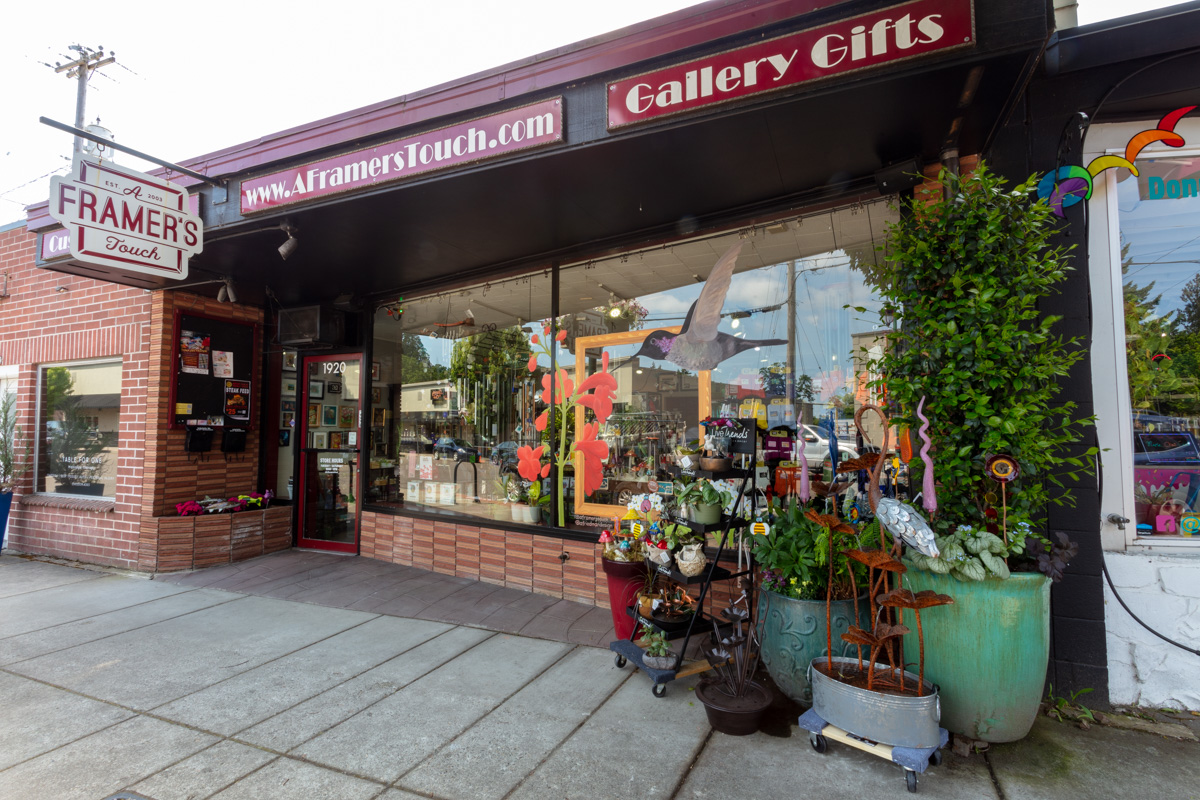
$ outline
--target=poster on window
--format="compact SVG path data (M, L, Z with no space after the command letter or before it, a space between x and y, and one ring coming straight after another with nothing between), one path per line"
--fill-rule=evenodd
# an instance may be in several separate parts
M212 362L213 376L219 378L231 378L234 376L233 365L233 353L229 351L212 351Z
M421 455L419 458L419 472L418 477L423 480L431 480L433 477L433 455Z
M231 419L239 421L248 421L250 416L249 411L251 381L225 380L224 385L224 392L225 398L224 403L225 415Z
M183 330L180 335L180 346L181 372L186 373L208 375L210 370L210 338L209 334Z

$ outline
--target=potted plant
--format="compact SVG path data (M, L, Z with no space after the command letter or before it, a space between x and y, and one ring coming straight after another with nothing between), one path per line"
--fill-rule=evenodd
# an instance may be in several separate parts
M729 625L727 634L723 634L714 619L713 643L702 646L706 659L713 668L710 674L698 684L695 691L697 699L704 705L709 723L716 731L731 735L748 735L758 730L762 713L771 703L771 695L764 685L753 680L754 666L757 661L757 641L750 610L734 603L719 612ZM748 601L748 595L744 594L739 599Z
M906 586L955 596L955 605L933 617L923 632L933 651L926 674L943 688L943 724L954 733L1001 743L1024 737L1036 717L1049 656L1049 580L1040 573L1008 573L1018 563L1005 558L1028 555L1030 548L1004 535L1017 521L1030 523L1028 541L1038 541L1030 566L1062 559L1068 552L1044 537L1047 505L1073 502L1063 485L1087 473L1096 450L1076 447L1091 421L1060 397L1061 381L1085 354L1078 339L1056 333L1057 317L1041 315L1037 307L1066 278L1067 251L1049 246L1056 225L1050 206L1035 199L1033 179L1010 189L982 164L968 176L940 175L937 189L906 200L900 222L890 228L884 258L858 266L902 324L867 368L879 377L872 388L886 389L894 422L913 432L923 425L924 454L937 453L936 471L931 458L914 458L910 465L912 485L924 484L927 501L936 487L937 501L928 520L939 540L940 559L911 558ZM998 453L1009 456L1014 467L1006 485L988 475L987 460ZM1001 546L972 533L981 530L1000 535ZM959 552L969 561L979 564L955 570Z
M514 509L519 509L520 521L529 524L536 524L540 521L541 509L549 504L551 498L548 492L544 494L541 479L530 481L525 491L526 502L522 505L514 506Z
M0 394L0 550L3 546L11 504L16 487L28 470L30 446L27 438L17 423L16 398L15 393L5 391Z
M676 503L686 519L697 524L714 524L720 522L722 509L733 498L729 493L720 489L711 480L682 478L676 493Z
M644 648L643 663L647 668L666 670L674 668L677 657L671 652L666 634L660 631L651 631L644 634L640 641Z
M599 536L599 543L603 546L601 561L602 568L606 576L610 610L617 639L630 639L634 632L634 622L627 612L627 608L633 604L637 591L645 582L648 572L645 561L645 549L643 543L627 530L618 526L613 532L605 531Z
M773 521L766 534L753 536L752 543L754 557L762 572L758 607L762 661L775 684L790 699L805 705L812 703L811 687L807 675L808 664L815 658L825 654L829 633L838 644L838 655L849 651L849 646L841 644L841 636L853 626L868 624L866 598L858 593L854 562L840 561L835 564L831 584L827 568L827 545L830 537L851 536L854 546L864 548L878 543L878 526L874 524L857 534L851 526L820 515L793 497L783 507L773 506ZM822 520L835 526L836 532L824 526ZM827 606L826 595L832 595Z

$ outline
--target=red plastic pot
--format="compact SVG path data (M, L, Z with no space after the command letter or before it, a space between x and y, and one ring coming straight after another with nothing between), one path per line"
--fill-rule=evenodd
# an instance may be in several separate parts
M610 608L617 639L630 639L633 633L635 624L633 618L627 614L626 609L633 604L636 593L644 584L647 574L647 568L644 562L621 562L602 558L602 565L607 578Z

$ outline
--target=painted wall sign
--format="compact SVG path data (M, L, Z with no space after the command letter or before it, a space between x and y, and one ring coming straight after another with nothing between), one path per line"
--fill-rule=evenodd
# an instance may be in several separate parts
M608 84L608 129L612 129L863 69L971 45L975 42L972 0L916 0L883 9Z
M241 188L241 212L245 214L264 211L333 195L384 184L443 169L482 161L535 147L563 141L563 101L560 97L323 160L244 181Z
M203 250L203 224L190 210L188 192L182 186L105 161L77 157L70 175L51 178L49 214L66 228L69 242L68 256L80 262L121 271L177 279L185 278L188 273L188 259ZM43 255L47 248L43 237Z

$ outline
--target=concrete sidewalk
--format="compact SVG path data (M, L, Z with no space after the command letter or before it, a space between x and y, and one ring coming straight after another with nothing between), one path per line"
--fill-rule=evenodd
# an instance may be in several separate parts
M790 716L775 721L768 732L740 738L712 733L687 681L671 684L665 699L654 699L644 675L615 667L608 650L573 642L568 624L559 640L485 629L496 608L472 625L380 613L387 599L368 610L319 604L322 599L377 587L354 601L396 590L395 580L439 582L440 576L391 573L366 560L323 556L293 569L312 554L294 553L258 559L211 582L218 570L154 582L6 555L0 564L0 798L98 800L123 790L156 800L199 798L558 798L847 798L907 796L900 768L832 742L825 756L814 753ZM1055 798L1200 797L1194 777L1200 746L1129 731L1095 728L1089 731L1042 719L1027 740L963 760L947 752L944 764L923 775L918 795L931 798ZM248 593L256 583L214 588L235 572L289 572L304 584L305 601ZM510 598L500 607L548 600Z

